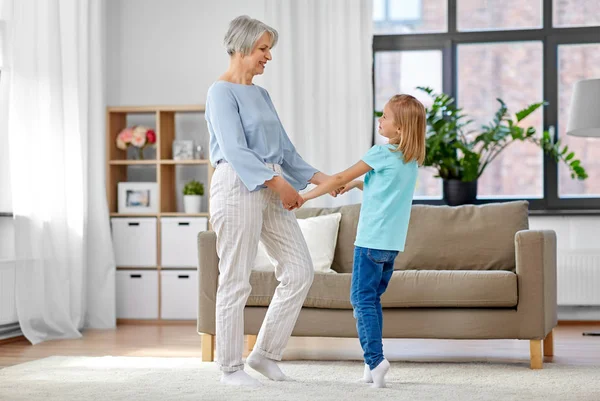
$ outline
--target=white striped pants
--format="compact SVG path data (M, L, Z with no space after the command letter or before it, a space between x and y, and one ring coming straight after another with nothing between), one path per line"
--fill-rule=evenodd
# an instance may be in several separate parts
M229 163L219 163L212 179L210 195L211 224L217 236L217 251L219 258L219 281L216 300L216 359L222 371L231 372L245 368L242 359L244 339L244 307L252 288L249 281L260 238L267 251L278 263L274 273L279 282L258 335L255 351L273 360L280 360L313 280L314 271L308 249L294 213L283 208L279 196L268 188L249 192ZM280 165L266 165L281 175Z

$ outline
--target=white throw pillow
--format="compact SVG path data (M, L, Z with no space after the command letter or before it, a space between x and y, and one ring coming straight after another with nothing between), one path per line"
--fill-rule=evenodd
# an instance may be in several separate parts
M330 214L297 220L301 229L309 250L315 272L324 273L337 273L330 268L333 261L337 240L341 213ZM267 252L263 243L259 242L258 250L253 269L257 271L274 271L277 261L270 257Z
M258 247L258 249L253 268L253 270L260 271L274 271L274 266L271 262L266 251L264 244L260 240Z

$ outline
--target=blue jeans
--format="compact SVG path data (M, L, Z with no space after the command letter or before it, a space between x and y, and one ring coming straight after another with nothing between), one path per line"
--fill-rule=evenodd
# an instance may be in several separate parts
M355 246L351 290L351 301L354 311L354 316L357 321L357 330L361 346L364 352L364 361L372 370L384 360L382 339L383 319L380 299L387 287L393 272L394 261L399 251L378 250Z

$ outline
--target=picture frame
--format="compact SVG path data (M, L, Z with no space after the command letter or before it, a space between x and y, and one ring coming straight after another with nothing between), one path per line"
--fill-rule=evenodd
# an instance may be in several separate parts
M173 140L173 150L172 148L173 155L173 160L194 160L194 144L193 140Z
M158 184L155 182L118 182L118 213L131 213L135 214L154 213L158 213Z

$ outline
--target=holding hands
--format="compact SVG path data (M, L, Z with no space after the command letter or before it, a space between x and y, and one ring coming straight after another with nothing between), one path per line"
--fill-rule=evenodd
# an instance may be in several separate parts
M363 182L358 180L355 180L350 182L344 186L338 189L340 191L339 193L340 195L346 193L351 190L355 188L357 188L361 190L363 190Z
M363 190L363 182L356 179L372 170L373 169L362 160L344 171L335 175L329 176L319 172L314 175L310 182L317 185L317 187L302 195L303 201L307 201L328 193L334 197L340 194L343 194L355 188Z
M284 208L287 210L294 210L295 208L299 208L303 205L305 201L294 188L290 186L291 191L286 191L279 194Z
M318 171L313 177L310 182L318 186L312 190L302 195L301 195L284 179L278 176L266 182L267 187L276 192L279 196L283 207L287 210L291 211L302 206L307 201L327 193L334 197L345 193L355 188L363 189L363 182L356 180L352 181L346 180L339 176L331 177Z
M363 189L363 181L354 180L328 193L333 197L337 197L337 195L341 195L346 193L355 188ZM321 196L314 191L310 191L302 195L303 203L309 200Z

